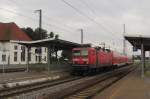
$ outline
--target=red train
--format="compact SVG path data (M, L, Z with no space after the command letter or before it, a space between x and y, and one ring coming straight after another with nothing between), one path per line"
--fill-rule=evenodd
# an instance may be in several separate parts
M122 55L116 52L106 49L104 49L99 47L93 48L95 47L86 47L88 48L84 47L86 48L73 48L72 53L72 65L73 71L80 71L84 72L91 71L95 70L96 71L102 68L103 67L113 68L119 66L121 66L127 64L132 63L132 59L124 55Z

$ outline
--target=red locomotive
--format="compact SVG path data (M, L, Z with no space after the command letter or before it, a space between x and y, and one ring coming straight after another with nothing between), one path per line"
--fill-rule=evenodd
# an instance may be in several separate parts
M131 63L132 62L131 58L128 58L127 56L119 54L119 53L106 49L104 49L99 47L93 48L95 47L86 47L88 48L84 47L86 48L73 48L72 53L72 65L73 71L83 71L81 72L94 71L92 70L96 71L103 67L113 68L119 66L120 66Z

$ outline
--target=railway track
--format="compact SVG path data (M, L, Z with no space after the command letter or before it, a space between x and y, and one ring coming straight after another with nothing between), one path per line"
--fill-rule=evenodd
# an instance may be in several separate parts
M78 83L73 86L67 87L69 88L64 88L63 90L59 90L55 92L52 93L50 92L49 91L49 95L44 96L41 98L39 99L65 99L63 98L68 99L90 99L92 97L97 93L103 90L111 85L126 75L130 72L136 68L134 67L135 68L131 67L123 67L125 68L121 68L117 70L113 71L103 74L96 76L83 82L82 83L79 79L78 81L81 83L76 82L74 83Z
M53 81L49 81L37 83L28 85L13 87L14 88L9 88L1 89L0 92L0 99L4 99L10 97L12 97L16 95L28 92L32 92L34 89L34 91L37 90L44 88L53 86L57 85L71 81L76 80L82 78L80 77L68 77L66 78L60 79Z
M80 89L82 90L76 92L69 95L67 95L61 98L66 99L90 99L98 93L102 91L110 86L125 76L130 72L134 69L132 69L126 72L121 73L121 72L118 74L112 76L109 78L108 76L108 79L105 79L95 84L84 89Z
M78 97L82 97L82 99L85 99L86 97L90 97L97 93L97 92L101 91L108 86L120 79L132 70L131 67L127 66L127 67L120 68L113 71L109 71L109 72L96 75L92 76L78 77L73 77L59 80L40 83L23 86L19 86L14 88L7 88L4 90L0 90L0 99L8 99L6 98L15 99L59 99L57 98L62 99L64 98L69 99L75 99ZM107 82L109 83L106 83Z

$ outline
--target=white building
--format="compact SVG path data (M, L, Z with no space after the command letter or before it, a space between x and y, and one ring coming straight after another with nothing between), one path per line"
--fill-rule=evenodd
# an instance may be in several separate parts
M5 65L18 64L22 65L20 64L26 64L27 62L27 48L25 46L14 43L11 43L10 40L14 40L27 41L31 41L31 38L25 33L14 23L0 23L0 65ZM47 63L47 48L42 47L40 53L41 51L41 54L37 53L39 48L31 48L29 52L30 52L29 55L29 62L30 64L41 63Z

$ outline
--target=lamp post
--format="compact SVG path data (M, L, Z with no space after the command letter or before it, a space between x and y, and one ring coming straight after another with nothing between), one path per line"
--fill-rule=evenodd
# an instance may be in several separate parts
M42 30L42 9L37 9L39 10L35 10L35 14L37 11L39 14L39 31L40 39L44 38L43 37ZM41 62L41 57L42 57L41 53L39 53L39 62ZM39 50L42 50L41 46L39 49ZM43 51L41 51L41 52L42 52Z

